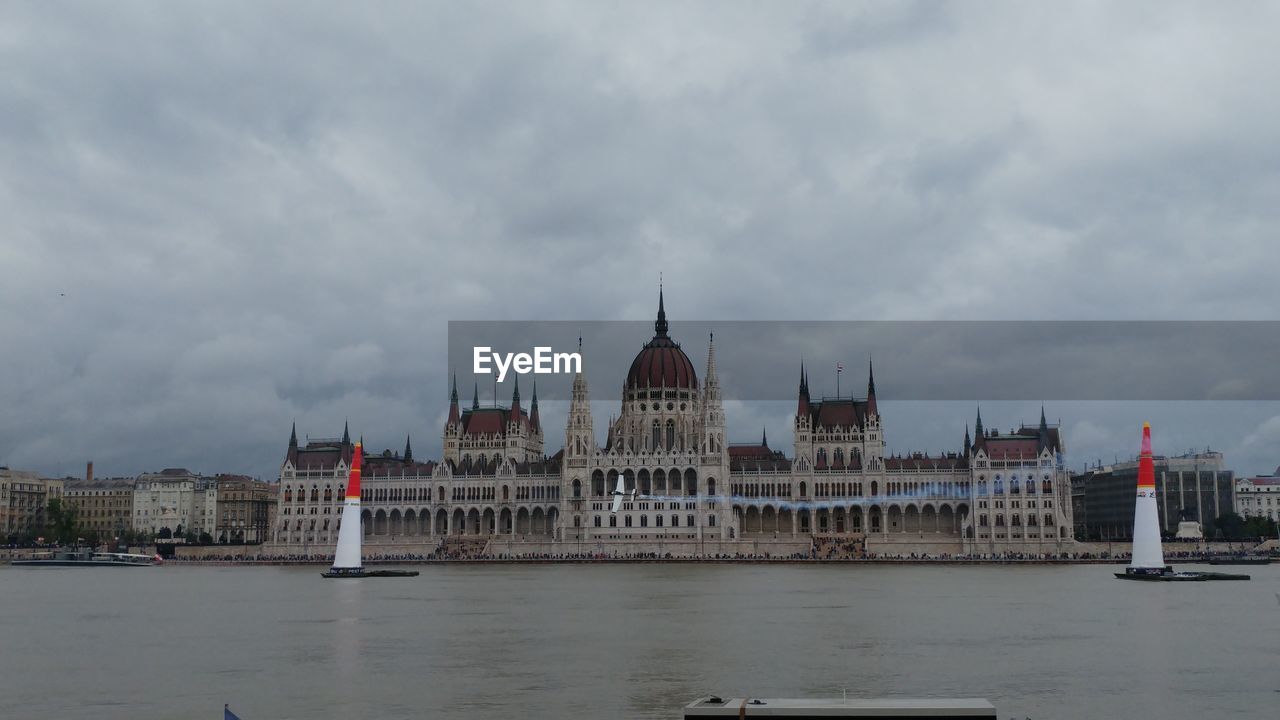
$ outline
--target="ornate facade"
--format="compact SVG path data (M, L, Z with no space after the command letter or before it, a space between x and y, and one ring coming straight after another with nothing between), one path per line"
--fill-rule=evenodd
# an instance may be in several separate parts
M811 398L806 371L801 368L791 458L767 443L728 444L712 336L701 383L690 358L671 336L661 294L654 335L632 362L624 381L620 414L608 421L603 447L597 441L588 385L582 372L574 378L563 449L547 456L535 390L525 411L517 384L510 407L461 407L455 380L443 436L443 458L439 463L414 461L408 441L403 454L365 455L363 530L369 541L435 545L445 538L476 543L535 543L569 552L606 548L662 549L688 553L742 546L756 550L762 542L801 543L817 535L881 541L940 543L959 552L991 553L1059 550L1072 531L1070 489L1060 432L1045 421L1004 434L984 430L980 413L972 440L967 428L960 451L938 455L888 455L871 368L865 397ZM317 440L299 448L295 432L281 473L280 511L274 532L276 543L320 552L336 540L338 510L353 446L346 431L342 440ZM634 496L614 515L608 510L618 478Z

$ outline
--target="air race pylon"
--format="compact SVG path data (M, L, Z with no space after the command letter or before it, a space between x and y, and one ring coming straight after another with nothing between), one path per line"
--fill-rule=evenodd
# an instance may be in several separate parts
M361 537L361 478L362 444L358 441L354 447L341 517L334 562L332 568L334 572L358 573L362 570Z
M1163 556L1156 497L1156 492L1150 427L1149 423L1144 423L1140 458L1139 462L1131 560L1129 568L1149 570L1167 568Z

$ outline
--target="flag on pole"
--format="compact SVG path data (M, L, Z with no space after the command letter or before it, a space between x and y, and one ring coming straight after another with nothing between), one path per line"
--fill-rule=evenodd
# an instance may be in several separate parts
M229 704L224 704L224 720L241 720L238 716L229 709Z

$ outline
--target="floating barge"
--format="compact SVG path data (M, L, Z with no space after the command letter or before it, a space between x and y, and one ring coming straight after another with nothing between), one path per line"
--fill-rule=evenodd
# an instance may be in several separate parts
M683 717L687 720L703 718L773 718L777 720L829 720L838 719L879 720L944 719L955 718L996 720L997 716L995 707L985 699L792 699L723 698L712 696L699 699L685 706Z
M363 568L353 571L343 571L335 569L322 573L322 577L327 578L346 578L355 579L385 577L414 577L419 575L419 571L380 569L364 569Z
M39 567L43 566L66 567L147 567L157 564L155 556L139 554L94 552L87 550L69 550L41 554L25 559L14 559L9 562L14 566Z
M1238 580L1250 580L1251 576L1244 574L1190 571L1176 571L1167 566L1163 568L1126 568L1125 573L1114 573L1117 578L1130 580L1156 582L1192 582Z

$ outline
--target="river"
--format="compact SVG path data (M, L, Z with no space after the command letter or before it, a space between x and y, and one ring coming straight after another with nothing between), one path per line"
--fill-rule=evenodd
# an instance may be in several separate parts
M1002 719L1280 717L1280 566L1249 567L1253 582L1141 584L1114 580L1112 566L734 565L426 565L417 579L324 580L318 567L0 568L0 718L215 718L225 702L244 720L291 718L679 718L681 706L701 695L983 697L994 702Z

